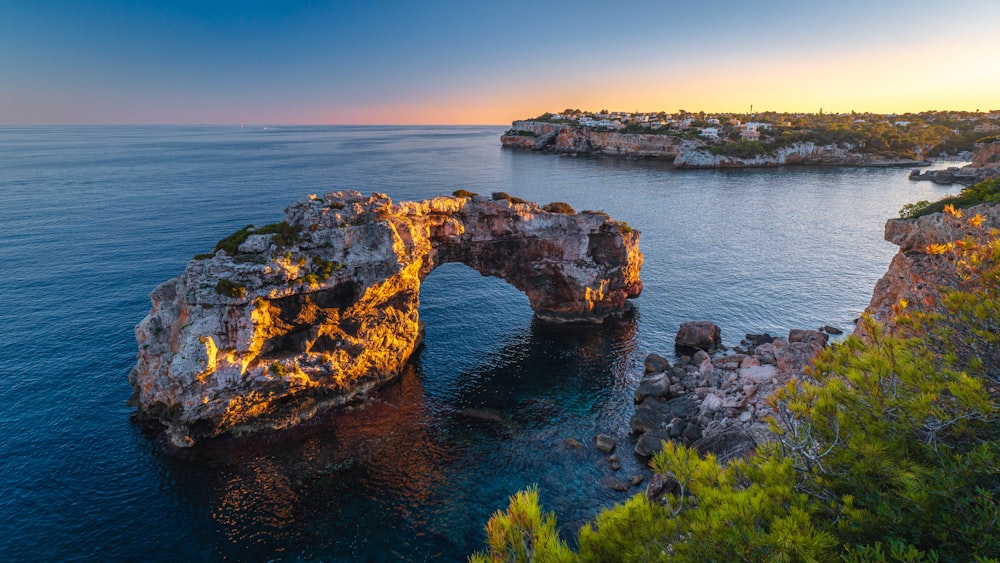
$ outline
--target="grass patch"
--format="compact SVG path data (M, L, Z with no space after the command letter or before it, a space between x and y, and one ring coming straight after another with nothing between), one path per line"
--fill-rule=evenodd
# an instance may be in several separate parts
M223 250L232 255L237 253L239 245L246 241L250 234L254 233L254 225L251 224L229 235L218 242L214 248L214 251Z
M947 197L935 202L931 202L924 200L905 205L900 211L900 219L911 219L943 211L945 205L952 205L956 208L966 208L983 203L1000 204L1000 178L989 180L964 188L958 195Z
M618 220L620 221L615 221L616 226L617 226L621 233L626 234L630 234L634 232L634 230L627 222L623 220Z
M340 201L334 201L328 204L329 208L337 210L341 210L345 208L345 203Z
M197 254L192 258L195 260L205 260L213 257L215 253L200 253L202 254Z

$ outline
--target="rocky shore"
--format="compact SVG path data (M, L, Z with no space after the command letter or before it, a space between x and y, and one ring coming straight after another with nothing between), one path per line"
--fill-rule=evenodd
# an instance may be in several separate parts
M961 167L952 167L942 170L922 171L918 169L911 171L909 178L914 181L931 181L938 184L948 185L956 183L968 186L1000 176L1000 140L994 140L989 142L980 142L975 145L972 155L972 162L968 165Z
M802 378L812 359L826 347L830 338L844 333L837 328L825 326L818 330L791 330L784 338L765 334L748 334L737 346L727 347L720 340L721 328L707 320L682 323L675 339L675 362L653 352L645 358L643 374L634 393L635 413L630 419L627 446L637 458L646 462L661 448L664 441L673 441L690 446L702 454L713 454L722 462L750 454L759 444L773 439L768 420L774 411L768 400L772 393L792 380ZM594 436L595 449L606 454L601 464L610 470L600 483L613 490L625 491L646 481L644 475L618 476L622 446L606 434ZM652 499L662 495L669 485L662 475L652 475L647 484L647 494Z
M682 138L666 134L624 133L597 130L587 127L576 127L562 124L526 120L513 122L510 130L500 137L502 147L574 155L611 156L629 158L672 160L675 167L686 169L713 168L752 168L797 165L853 166L876 167L926 165L929 162L888 156L857 153L834 145L817 145L813 143L799 143L775 149L772 153L749 158L720 155L711 152L707 141Z

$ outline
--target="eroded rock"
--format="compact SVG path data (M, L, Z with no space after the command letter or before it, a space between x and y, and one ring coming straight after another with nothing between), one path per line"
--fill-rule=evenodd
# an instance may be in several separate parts
M385 195L344 191L306 198L288 207L283 223L235 232L210 256L190 261L181 275L157 287L151 294L152 309L135 330L140 352L130 378L139 417L164 425L170 443L183 447L208 436L290 426L326 408L360 398L399 372L419 344L422 332L418 314L420 283L440 263L461 262L485 275L500 277L526 294L537 318L549 322L600 322L625 310L626 300L641 293L639 232L622 226L603 213L550 213L535 204L483 197L445 197L395 204Z

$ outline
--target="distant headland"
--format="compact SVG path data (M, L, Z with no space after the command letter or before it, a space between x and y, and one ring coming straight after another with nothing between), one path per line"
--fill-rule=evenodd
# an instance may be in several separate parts
M501 139L502 146L563 154L608 156L672 160L676 168L722 168L767 167L798 164L854 166L914 166L930 164L927 159L944 157L970 161L977 141L1000 130L1000 109L987 112L945 111L899 114L847 113L789 113L767 112L741 114L680 111L672 114L661 112L582 111L578 109L567 109L559 113L546 113L534 118L515 121Z

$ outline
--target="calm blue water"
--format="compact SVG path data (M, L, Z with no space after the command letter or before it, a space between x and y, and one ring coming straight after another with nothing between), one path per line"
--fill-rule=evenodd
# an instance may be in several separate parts
M723 327L724 341L734 345L745 332L834 325L849 330L896 249L882 240L883 222L907 202L940 197L955 190L907 180L906 169L808 169L677 172L660 163L562 157L500 150L501 127L332 127L312 128L136 127L0 128L0 558L7 560L455 560L483 546L482 525L511 493L537 482L545 508L555 511L567 536L601 507L626 498L597 484L608 471L596 451L568 446L567 437L587 444L599 430L619 437L623 477L640 471L626 438L634 388L647 352L669 353L680 321L708 318ZM420 297L428 334L418 362L364 411L331 415L291 431L239 441L219 440L179 458L162 455L129 421L127 375L136 357L133 328L149 310L148 294L155 285L181 272L189 258L241 226L277 221L286 205L306 195L347 188L387 193L397 201L446 194L460 188L483 193L501 190L530 200L570 202L576 209L602 209L642 230L644 292L632 321L573 333L547 331L533 323L526 298L508 285L459 265L443 266L427 278Z

